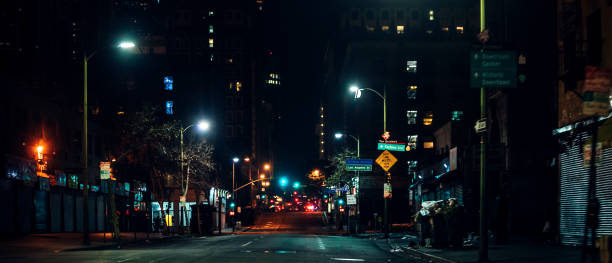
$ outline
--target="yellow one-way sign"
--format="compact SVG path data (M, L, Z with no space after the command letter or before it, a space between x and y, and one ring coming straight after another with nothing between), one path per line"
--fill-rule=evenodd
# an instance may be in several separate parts
M399 160L391 154L388 150L384 150L376 160L376 163L385 171L387 171Z

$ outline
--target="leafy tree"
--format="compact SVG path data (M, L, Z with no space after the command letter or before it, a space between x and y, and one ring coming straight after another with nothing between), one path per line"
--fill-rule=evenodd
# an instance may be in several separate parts
M355 178L355 173L345 171L345 165L346 159L355 158L355 152L348 149L349 148L344 148L343 150L329 157L329 161L331 165L332 169L332 173L327 177L325 181L326 185L331 186L342 186L347 184L351 184L354 176Z
M212 158L213 146L201 141L187 140L183 147L184 157L184 168L187 172L185 177L180 175L180 123L175 120L168 120L163 118L163 114L158 107L145 107L142 110L129 115L124 119L121 131L120 146L119 150L120 154L115 165L119 177L128 175L133 177L121 179L135 179L148 182L154 198L160 202L165 200L170 201L170 193L174 190L179 189L181 194L185 196L190 185L200 191L210 185L210 178L215 166ZM135 169L143 171L139 176L128 172ZM165 212L162 208L162 218L165 218Z

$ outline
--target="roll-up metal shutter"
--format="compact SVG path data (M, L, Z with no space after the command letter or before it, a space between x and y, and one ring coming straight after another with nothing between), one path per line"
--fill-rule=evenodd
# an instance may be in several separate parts
M560 240L562 244L573 245L581 245L583 240L588 192L589 168L584 166L583 155L580 150L581 144L579 137L578 135L572 146L568 148L566 152L560 154ZM596 191L601 207L599 218L600 224L596 235L612 235L612 148L602 149L602 157L601 162L597 168ZM584 132L583 143L590 137Z

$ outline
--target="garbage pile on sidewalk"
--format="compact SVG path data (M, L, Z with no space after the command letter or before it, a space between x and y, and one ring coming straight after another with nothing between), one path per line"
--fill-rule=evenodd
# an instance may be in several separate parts
M418 239L417 237L418 246L429 248L443 248L450 247L457 248L462 247L464 241L465 231L463 222L465 213L464 208L457 203L456 199L451 198L447 200L429 201L423 201L421 210L416 213L414 217ZM472 243L474 241L469 241L468 244Z

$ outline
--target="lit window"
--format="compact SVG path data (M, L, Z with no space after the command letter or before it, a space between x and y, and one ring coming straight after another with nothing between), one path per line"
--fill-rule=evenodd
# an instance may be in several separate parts
M209 38L208 43L209 43L209 47L212 48L214 47L214 39L213 38Z
M429 20L432 21L434 20L434 11L433 10L429 10Z
M385 25L381 27L382 31L388 31L389 30L389 26Z
M423 118L423 124L427 126L431 125L433 121L433 112L429 111L427 112L426 112Z
M166 101L166 114L168 115L172 115L174 113L173 108L173 101Z
M418 87L419 86L414 85L412 85L407 88L407 98L410 99L416 99L416 95Z
M320 141L321 144L324 144L324 141Z
M451 118L451 120L455 121L462 120L463 118L463 111L452 111Z
M417 146L418 135L408 135L407 138L407 151L414 150L418 147Z
M456 29L458 34L463 34L464 32L464 27L462 26L457 26Z
M325 134L322 132L319 134L322 136Z
M325 151L322 149L321 152L322 153Z
M214 33L214 29L213 25L209 25L209 33L212 33L210 34Z
M210 10L208 14L209 16L213 16L214 15L214 11L212 10Z
M172 91L173 89L173 77L171 76L165 76L163 80L164 84L164 89L168 91Z
M423 144L423 148L428 149L432 149L434 148L434 144L433 141L425 141Z
M374 32L375 31L375 27L373 26L366 26L366 31L369 32Z
M415 110L408 110L407 113L407 124L416 124L417 122L417 116L418 112Z
M322 123L319 125L322 127L325 125Z
M228 58L226 62L228 63L226 64L232 64L233 63L233 59L232 58Z
M236 92L240 92L241 86L242 88L242 83L238 81L236 83Z
M404 34L404 27L405 26L401 25L396 27L397 33L398 34Z
M321 113L320 118L324 118L324 115L322 114Z
M212 54L210 54L210 61L212 62L214 59L214 55Z
M449 31L449 28L447 27L443 27L442 30L445 31Z
M417 71L417 61L413 60L409 60L408 62L407 60L406 71L412 73L416 73Z

